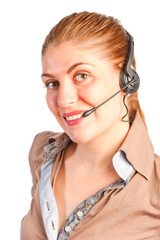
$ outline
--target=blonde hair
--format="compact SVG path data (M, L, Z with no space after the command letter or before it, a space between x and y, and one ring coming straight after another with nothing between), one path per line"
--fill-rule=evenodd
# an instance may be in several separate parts
M44 55L49 45L55 43L53 44L57 45L65 41L70 41L70 40L74 43L82 46L88 48L98 47L103 54L103 56L111 60L115 69L120 71L120 64L125 63L129 50L128 37L125 30L121 24L118 20L112 17L101 14L84 11L85 12L75 13L65 17L56 25L52 28L50 32L47 36L44 42L42 49L42 56ZM132 121L134 120L137 109L139 112L146 126L144 115L139 103L138 96L138 92L131 94L127 97L127 103L129 110L129 120ZM132 66L136 71L136 62L134 56L132 62Z

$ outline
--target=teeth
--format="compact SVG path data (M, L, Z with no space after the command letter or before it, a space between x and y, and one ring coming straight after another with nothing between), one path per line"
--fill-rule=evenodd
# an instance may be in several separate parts
M69 116L71 117L66 117L66 120L69 121L77 119L81 117L83 115L81 114L76 114L78 115Z

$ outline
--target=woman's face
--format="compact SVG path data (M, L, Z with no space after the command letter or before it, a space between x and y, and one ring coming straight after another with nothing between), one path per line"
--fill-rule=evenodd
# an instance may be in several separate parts
M98 49L94 49L88 50L78 47L71 42L64 42L57 46L51 45L49 46L42 59L42 67L43 71L42 75L42 79L47 88L46 100L49 108L54 115L60 125L73 141L79 143L86 143L100 136L107 134L114 129L117 124L121 121L123 107L122 100L122 93L118 95L108 102L99 108L89 116L84 118L81 116L83 112L97 106L98 105L111 96L120 89L119 82L119 73L114 70L111 62L101 56Z

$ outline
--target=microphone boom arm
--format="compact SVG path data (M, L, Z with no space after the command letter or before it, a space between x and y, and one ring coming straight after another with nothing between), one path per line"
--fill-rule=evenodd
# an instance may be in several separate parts
M128 86L133 80L131 81L124 87L118 91L113 95L109 98L100 104L96 107L84 112L82 115L82 117L87 117L88 116L98 108L110 100L122 91L126 89Z

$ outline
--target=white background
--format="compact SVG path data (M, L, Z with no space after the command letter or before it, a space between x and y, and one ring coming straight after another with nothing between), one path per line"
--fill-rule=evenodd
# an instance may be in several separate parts
M111 15L119 19L127 30L133 35L135 42L135 54L137 62L137 71L141 78L141 84L139 92L139 97L142 108L145 114L150 136L154 145L156 153L160 154L160 149L159 145L160 139L159 128L160 116L160 95L159 91L160 83L159 69L160 41L160 31L159 25L160 21L159 6L159 0L148 0L118 0L92 1L82 0L78 1L62 0L55 1L51 0L29 0L25 1L19 0L5 0L0 5L0 114L0 136L1 146L0 179L0 202L1 236L5 239L19 239L20 222L22 218L27 212L29 208L31 199L30 190L32 185L30 171L28 163L28 154L34 135L41 131L48 130L57 131L61 131L52 115L48 109L45 100L45 90L40 78L41 72L41 47L45 37L53 26L63 17L73 12L78 12L83 10L94 11Z

